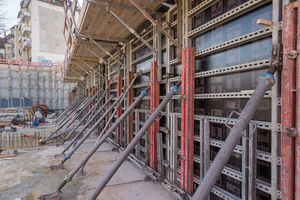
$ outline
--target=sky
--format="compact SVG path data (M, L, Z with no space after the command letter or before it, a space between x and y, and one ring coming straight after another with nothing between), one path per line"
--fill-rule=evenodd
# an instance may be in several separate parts
M5 10L7 11L8 15L9 18L11 19L9 25L8 23L8 28L10 28L17 24L18 23L17 16L20 9L20 1L22 0L4 0L6 1L6 5L4 9ZM78 0L79 4L82 5L82 1L84 0Z

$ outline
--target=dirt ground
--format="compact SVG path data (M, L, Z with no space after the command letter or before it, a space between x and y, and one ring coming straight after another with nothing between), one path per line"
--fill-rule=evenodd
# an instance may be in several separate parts
M42 194L48 194L53 192L63 180L65 175L69 173L81 159L89 150L94 143L95 138L89 138L65 164L65 169L58 171L51 171L48 167L51 165L58 165L62 159L54 158L54 154L60 153L64 147L57 147L53 144L43 145L40 149L28 150L26 154L21 154L14 158L14 161L0 161L0 173L1 177L0 186L0 200L29 200L36 199ZM144 179L146 173L129 161L125 161L121 167L102 192L97 199L113 200L117 199L130 200L134 199L153 200L172 200L176 198L158 183L150 181L145 183ZM85 167L86 176L75 176L72 181L66 184L62 191L61 199L67 199L74 200L87 199L94 189L112 166L121 153L112 150L112 146L108 143L104 143L93 156Z

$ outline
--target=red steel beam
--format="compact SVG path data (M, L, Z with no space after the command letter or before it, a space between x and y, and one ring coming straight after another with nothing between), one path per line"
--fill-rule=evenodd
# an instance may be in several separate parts
M296 62L296 115L295 119L296 123L296 127L295 127L298 131L299 133L300 129L300 56L298 56ZM300 137L298 132L298 136L296 138L295 142L296 148L296 152L295 150L296 156L295 161L296 161L295 190L295 199L300 199ZM297 33L297 52L300 53L300 9L299 11L300 4L298 0L298 6Z
M296 103L296 72L298 73L297 76L299 79L299 66L296 67L297 63L295 59L288 59L286 55L293 50L297 50L297 36L297 32L299 35L299 24L297 28L297 17L299 22L299 12L297 8L299 7L299 0L288 5L284 9L284 18L283 41L283 55L282 86L282 176L281 180L282 190L282 200L289 200L300 199L299 192L294 187L300 188L299 184L295 187L295 145L295 141L299 141L299 136L295 139L290 136L286 134L288 128L295 127L296 123L295 124L296 104L298 107L299 102ZM295 192L297 191L297 197L299 198L295 198ZM296 154L299 157L299 150ZM299 114L299 108L296 113ZM296 180L299 181L299 177L297 177ZM296 166L297 170L300 166Z
M122 80L123 76L122 75L118 75L117 80L117 97L119 97L121 95L122 91ZM116 133L116 138L117 136L116 141L119 145L120 143L120 139L121 133L120 124L117 128ZM117 111L117 120L122 114L122 102L119 103L121 104L118 110Z
M183 50L182 55L182 74L181 95L185 97L181 101L181 177L181 188L185 191L190 195L193 195L193 185L194 163L194 103L195 85L195 81L194 77L195 73L195 48L188 47Z
M106 92L106 102L110 97L111 96L110 93L111 86L109 86ZM106 119L106 121L107 123L110 117L110 114L108 112ZM108 103L107 106L106 110L110 107L110 103ZM111 80L107 80L107 85L109 85L110 81ZM108 128L106 129L109 129L109 125Z
M133 114L128 116L127 117L127 144L128 144L132 141L133 137ZM129 107L133 102L133 87L131 87L127 94L127 107ZM133 79L133 72L131 71L127 71L127 86L128 88Z
M156 61L152 61L151 64L150 80L151 84L150 95L150 109L154 109L158 107L159 103L159 85L157 73L158 71L158 66ZM150 128L150 167L156 171L158 171L158 167L157 150L157 138L156 136L159 131L159 123L158 121L154 121Z

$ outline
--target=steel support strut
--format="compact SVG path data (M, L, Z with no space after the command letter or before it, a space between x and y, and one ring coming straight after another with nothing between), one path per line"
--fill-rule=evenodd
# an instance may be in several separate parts
M86 109L95 99L97 94L101 92L99 91L95 96L95 98L91 98L90 101L87 102L84 106L77 114L75 114L77 115L72 117L72 116L68 119L63 122L65 123L63 123L55 130L49 135L46 139L42 140L42 143L44 143L50 140L50 138L52 139L56 137L52 137L50 137L54 135L52 134L54 134L59 130L67 123L69 122L69 124L64 128L67 128L82 114ZM71 120L70 122L68 121Z
M235 124L232 128L222 147L219 151L212 164L209 168L200 185L193 196L192 200L203 200L207 199L207 198L220 175L221 175L223 169L227 163L235 148L243 134L244 130L247 128L248 124L256 111L266 92L270 87L274 85L275 81L273 74L267 73L259 76L259 82L254 92L241 113L240 113L238 118Z
M97 198L97 197L101 192L109 181L119 168L120 167L127 157L135 147L137 143L138 143L145 133L150 127L153 122L155 121L167 104L178 90L178 88L181 83L179 81L176 85L171 88L170 92L169 92L161 103L155 110L151 115L149 119L146 121L144 125L136 135L131 142L124 151L110 170L101 181L96 188L89 197L88 200L93 200ZM105 138L104 136L102 140L104 140Z
M97 107L101 102L105 96L105 92L106 92L109 86L109 84L103 93L101 97L91 110L89 110L89 111L81 120L77 125L76 123L76 126L74 130L69 133L61 144L62 146L68 138L73 134L85 120L85 119L91 114L90 118L88 120L87 124L88 122L88 125L91 117L92 119L92 117L94 113L94 109L95 111ZM63 153L68 150L71 145L76 141L77 135L71 142L64 150L61 154L65 154ZM102 110L106 107L103 107L103 109L100 108L99 110L103 111Z
M70 113L74 108L74 107L79 106L77 105L84 101L85 98L81 99L79 99L76 103L69 107L67 111L66 109L66 112L64 112L61 114L60 115L55 121L55 123L58 123L62 118Z
M114 95L112 95L108 100L99 110L93 117L90 121L85 124L85 125L81 130L73 139L69 145L63 150L61 154L55 155L55 157L60 157L60 155L64 156L66 157L64 158L59 165L55 166L50 166L50 169L63 169L63 164L66 160L70 158L71 156L79 147L84 141L93 131L96 127L95 125L89 130L81 140L72 150L69 154L65 156L63 152L66 152L72 145L83 133L85 130L94 120L101 112L114 97ZM103 120L113 107L114 103L100 118L96 123L97 125Z
M160 25L158 24L157 23L149 14L133 0L130 0L131 3L144 15L146 19L147 19L156 27L169 39L170 39L171 42L174 43L175 46L177 46L179 51L178 52L180 53L182 48L180 44Z
M69 110L70 109L72 109L74 105L75 106L78 102L79 101L81 100L79 99L74 100L62 113L61 113L56 120L60 120Z
M133 110L139 103L147 94L147 90L144 90L140 95L123 114L111 127L100 139L84 157L73 169L68 175L66 175L64 180L54 192L54 193L46 195L42 195L38 198L43 200L52 199L60 196L60 192L66 183L72 181L73 176L79 171L81 167L85 165L89 159L97 150L106 140L106 139L117 127Z
M127 24L116 14L108 7L106 7L106 10L101 6L96 4L98 6L104 10L110 13L112 15L123 25L133 34L140 40L152 51L158 56L159 56L159 52L156 50L145 40L132 28Z

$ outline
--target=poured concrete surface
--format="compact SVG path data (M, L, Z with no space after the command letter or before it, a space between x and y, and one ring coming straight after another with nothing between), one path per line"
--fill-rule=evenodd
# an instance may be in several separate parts
M59 147L47 145L38 150L31 150L27 153L16 156L14 161L0 161L0 172L1 176L0 187L0 199L36 199L42 194L48 194L53 192L63 180L64 176L69 173L94 144L95 138L89 138L65 164L65 170L53 171L47 168L51 165L56 165L60 163L61 159L56 159L52 156L61 152L64 147ZM129 161L125 161L118 171L111 180L102 192L97 199L103 199L107 200L122 199L126 200L139 199L156 200L160 199L167 200L176 199L173 195L166 190L158 183L150 181L145 183L144 179L146 173ZM112 146L105 142L92 157L85 168L86 176L75 176L72 181L67 184L62 190L61 199L86 199L105 175L120 155L118 151L112 151Z

